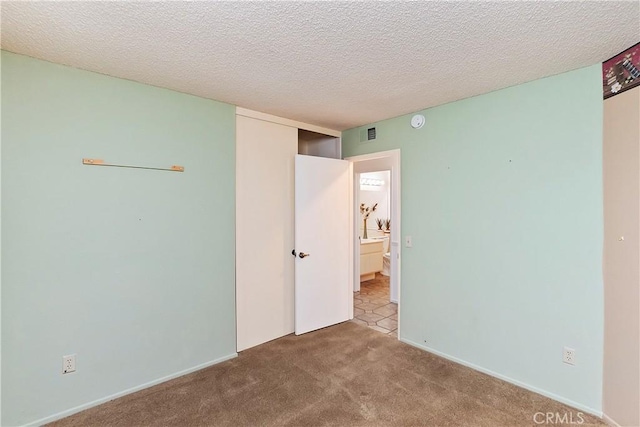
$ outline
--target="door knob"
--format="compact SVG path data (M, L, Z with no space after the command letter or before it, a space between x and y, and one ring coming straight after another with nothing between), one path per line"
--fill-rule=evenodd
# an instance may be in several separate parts
M303 252L300 252L299 255L300 258L304 258L309 256L311 255Z

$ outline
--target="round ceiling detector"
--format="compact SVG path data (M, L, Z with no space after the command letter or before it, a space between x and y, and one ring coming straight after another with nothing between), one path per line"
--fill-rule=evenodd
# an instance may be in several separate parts
M414 115L411 119L411 126L416 129L419 129L423 127L425 123L425 117L422 115L417 114L419 115Z

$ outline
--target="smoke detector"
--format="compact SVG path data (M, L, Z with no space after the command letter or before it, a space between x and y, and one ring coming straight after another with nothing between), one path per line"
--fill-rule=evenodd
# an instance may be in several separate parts
M415 129L419 129L423 127L426 121L424 116L417 114L419 115L414 115L411 119L411 126Z

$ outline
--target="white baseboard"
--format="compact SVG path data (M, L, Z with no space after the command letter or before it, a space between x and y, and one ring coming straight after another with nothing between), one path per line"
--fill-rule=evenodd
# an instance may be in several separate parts
M119 392L78 406L40 419L27 424L24 426L40 426L66 417L90 408L115 399L176 378L211 366L237 357L237 352L232 354L174 373L143 384Z
M457 358L423 345L404 338L400 338L400 341L410 345L421 349L462 365L505 381L567 405L580 410L586 413L602 418L603 414L601 411L594 409L557 395L511 378L481 367L469 362Z
M604 422L608 425L612 427L621 427L617 422L605 414L603 414L602 418Z

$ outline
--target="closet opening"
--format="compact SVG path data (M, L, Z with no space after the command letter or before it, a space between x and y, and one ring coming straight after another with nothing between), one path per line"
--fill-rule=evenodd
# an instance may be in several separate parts
M340 138L303 129L298 129L298 154L305 155L337 159L341 159L341 142Z

